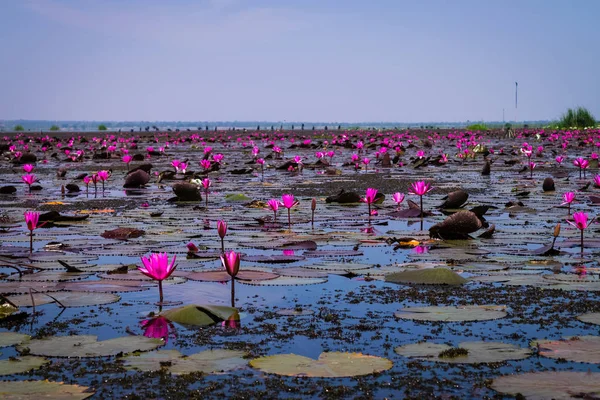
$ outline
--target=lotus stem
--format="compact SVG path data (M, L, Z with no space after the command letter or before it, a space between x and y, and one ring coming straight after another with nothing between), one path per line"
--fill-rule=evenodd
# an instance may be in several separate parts
M420 199L420 207L421 211L420 216L421 216L420 225L420 230L423 230L423 219L424 215L423 204L423 197L421 194Z
M30 231L30 255L32 254L33 248L33 231Z
M231 289L231 307L235 307L235 278L232 277L231 284L232 282Z
M288 208L288 224L291 229L291 219L290 208Z
M584 231L583 228L580 232L580 241L581 253L583 253L584 249Z
M225 252L224 247L224 238L221 238L221 250L223 254Z
M159 302L162 306L163 300L163 295L162 280L160 280L158 281L159 291Z

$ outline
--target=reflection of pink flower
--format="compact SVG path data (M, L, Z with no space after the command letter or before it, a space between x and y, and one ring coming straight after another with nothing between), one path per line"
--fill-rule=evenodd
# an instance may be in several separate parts
M422 246L415 246L417 247L413 248L413 252L417 254L423 254L428 252L428 247Z
M238 313L236 312L226 320L225 320L221 322L221 326L225 328L240 329L241 327L240 317Z
M555 158L556 161L559 165L562 164L565 158L564 156L560 156L560 155Z
M294 256L295 254L294 250L283 250L283 255L288 256Z
M145 337L161 339L165 340L165 345L168 341L169 331L169 322L164 316L159 316L148 320L143 320L141 323L142 329L145 329L143 334Z
M139 205L143 208L148 208L150 206L148 202L144 202Z

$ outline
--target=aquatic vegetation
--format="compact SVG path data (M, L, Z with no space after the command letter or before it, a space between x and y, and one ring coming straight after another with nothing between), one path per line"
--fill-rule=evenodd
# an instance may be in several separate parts
M147 257L141 257L141 259L143 266L137 268L141 273L157 281L158 281L159 293L159 304L163 304L163 280L167 279L175 270L177 266L175 263L176 261L176 256L173 256L170 264L166 253L155 253Z

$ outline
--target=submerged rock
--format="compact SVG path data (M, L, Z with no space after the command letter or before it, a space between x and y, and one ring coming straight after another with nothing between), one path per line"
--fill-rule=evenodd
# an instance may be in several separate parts
M336 195L330 196L326 198L326 203L330 203L335 202L343 204L360 202L361 196L354 192L348 191L348 192L343 189Z
M8 186L4 186L0 187L0 194L11 194L16 193L17 190L15 186L9 185Z
M544 179L542 187L544 192L555 191L555 185L554 180L550 177L548 177Z
M443 209L448 208L452 209L461 207L465 204L468 199L468 193L463 190L458 190L453 192L452 192L443 198L444 202L438 207Z

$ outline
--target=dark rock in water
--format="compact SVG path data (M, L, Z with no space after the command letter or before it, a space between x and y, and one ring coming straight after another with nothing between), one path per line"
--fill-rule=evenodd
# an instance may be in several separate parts
M177 197L177 201L201 201L202 197L200 192L200 188L196 185L191 183L185 182L179 182L172 186L173 191Z
M386 152L382 158L381 165L384 168L391 168L392 165L389 153Z
M71 216L63 215L56 211L50 211L45 213L40 214L39 221L46 222L69 222L86 220L90 215Z
M98 153L94 153L92 159L96 160L97 159L108 159L110 158L110 154L107 152L96 152Z
M64 187L66 188L68 192L80 192L80 189L78 185L71 183L69 184L68 184Z
M411 200L407 200L408 208L409 209L405 209L390 213L389 215L393 217L406 218L413 218L432 215L432 212L422 211L420 206Z
M66 176L67 170L66 168L62 168L62 167L57 170L57 177L62 178ZM83 178L84 177L80 178L83 179ZM86 176L85 174L84 176Z
M326 199L326 203L330 203L335 202L343 204L360 202L361 196L354 192L348 192L343 189L336 195L327 197Z
M448 195L443 198L444 202L438 207L444 209L451 208L449 209L460 208L465 204L468 199L468 193L463 190L458 190L448 194Z
M239 175L252 173L255 170L251 168L242 168L238 169L235 169L229 172L232 174Z
M490 175L491 169L491 164L487 159L482 169L481 174L481 175L486 176Z
M444 221L433 226L429 229L430 237L433 238L453 240L454 239L468 239L470 234L482 228L482 223L473 212L464 210L458 212L447 218Z
M593 204L599 204L600 202L600 196L591 195L590 194L589 199ZM1 191L1 187L0 189Z
M548 177L544 179L542 187L544 192L555 191L555 185L554 180L550 177Z
M137 153L139 154L134 154L132 157L132 161L144 161L145 157L144 155Z
M147 184L150 180L150 175L146 172L141 169L127 175L125 179L124 188L138 188Z
M0 194L12 194L16 192L17 190L15 186L8 185L10 186L4 186L0 187Z
M130 174L136 171L140 170L150 173L153 166L151 163L144 163L146 164L142 164L137 167L136 168L129 171L128 174Z
M82 173L78 175L75 178L75 180L83 180L83 178L84 178L89 174L85 173Z
M122 227L107 231L101 234L101 236L107 239L111 239L126 240L130 238L137 238L145 234L145 231L134 228L127 228Z
M37 157L34 153L28 152L23 154L22 155L19 160L19 163L24 164L29 164L37 162Z

